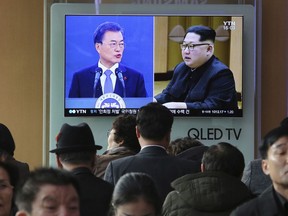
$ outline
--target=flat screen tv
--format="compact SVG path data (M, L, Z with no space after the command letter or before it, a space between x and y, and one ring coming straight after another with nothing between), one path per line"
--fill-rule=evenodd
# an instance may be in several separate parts
M199 117L242 117L245 107L243 104L242 78L243 74L242 68L243 38L245 34L243 26L244 20L244 16L238 15L191 15L187 14L181 15L157 15L141 14L115 15L65 14L65 28L64 39L65 43L64 82L64 117L93 116L114 116L125 113L136 114L139 108L148 103L153 101L155 96L163 91L171 80L175 66L183 61L180 46L183 40L187 28L193 25L204 25L213 28L216 32L216 40L214 44L214 55L231 69L233 73L237 95L238 109L186 109L170 108L171 112L176 116ZM124 30L124 49L121 62L118 64L132 69L138 72L144 81L146 94L138 96L133 95L129 95L131 82L128 83L130 77L120 70L116 69L116 76L115 81L121 84L122 91L121 95L116 93L98 95L94 93L101 90L101 77L104 72L98 67L99 55L95 47L93 36L96 28L103 22L117 22ZM90 70L89 80L84 88L89 88L90 93L75 96L71 93L73 85L80 81L73 77L79 72L85 70ZM139 85L138 80L134 82L134 92L143 87ZM78 86L76 91L80 91Z

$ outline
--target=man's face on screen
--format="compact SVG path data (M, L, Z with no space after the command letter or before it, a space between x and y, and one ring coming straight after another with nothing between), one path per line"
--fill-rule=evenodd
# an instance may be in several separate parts
M184 59L185 64L191 68L196 68L202 65L209 60L209 59L213 54L213 43L210 41L199 41L200 39L200 35L193 33L187 33L184 39L182 44L184 45L181 49L182 55L183 61Z
M115 63L120 63L123 55L124 47L124 42L122 33L120 31L118 32L106 31L103 37L102 43L96 43L95 46L96 49L99 54L101 63L108 68L112 67Z

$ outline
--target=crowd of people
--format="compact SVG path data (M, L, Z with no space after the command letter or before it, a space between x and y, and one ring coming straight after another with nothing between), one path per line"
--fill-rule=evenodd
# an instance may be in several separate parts
M86 122L75 125L63 124L56 138L56 148L49 151L55 155L57 167L41 167L30 171L29 164L16 160L14 153L16 147L12 134L6 125L0 123L0 216L161 216L257 216L288 215L288 118L282 120L280 125L269 132L264 137L259 149L261 157L250 162L245 166L244 155L233 143L221 142L207 146L199 140L184 136L171 141L171 134L174 118L169 108L210 109L237 109L237 94L232 71L214 55L214 44L216 33L213 29L203 26L191 26L187 31L180 46L183 61L175 67L172 79L168 85L160 94L156 95L153 102L141 107L136 115L125 114L117 116L107 134L107 148L101 156L96 152L104 147L96 145L92 130ZM99 54L98 63L74 74L69 94L70 98L83 97L98 97L103 94L113 92L125 97L147 97L143 74L125 66L121 62L125 45L122 27L118 23L104 22L96 30L94 36L95 49ZM116 81L122 77L122 83Z
M221 142L208 146L195 139L185 137L172 140L170 136L173 123L173 116L169 109L160 103L152 102L140 108L136 116L128 114L121 115L116 117L108 134L107 143L107 150L101 155L96 154L103 146L96 145L91 128L86 122L76 125L63 124L56 138L56 148L49 151L56 155L56 167L43 167L30 171L28 164L18 161L14 157L15 144L11 133L5 125L0 124L0 216L46 216L50 215L89 216L121 216L125 215L137 216L216 215L248 216L253 215L288 215L288 170L287 166L288 150L288 130L286 121L278 127L273 129L264 137L259 149L262 158L251 161L245 167L244 156L240 150L231 143ZM101 165L97 166L97 160Z

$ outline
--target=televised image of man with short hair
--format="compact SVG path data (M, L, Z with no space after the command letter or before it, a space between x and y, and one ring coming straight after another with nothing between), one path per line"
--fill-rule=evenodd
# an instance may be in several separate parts
M122 64L121 63L125 46L124 37L124 31L118 23L112 22L104 22L97 27L94 33L94 46L99 55L99 60L97 64L81 70L75 73L73 76L71 87L69 93L69 98L88 98L95 97L97 98L106 93L114 93L122 97L147 97L144 79L142 74L139 72Z
M237 109L237 94L235 86L235 83L232 71L215 56L214 55L214 45L216 34L215 30L206 26L199 25L197 26L192 26L187 29L186 34L183 41L180 45L183 61L174 68L172 79L165 89L159 94L155 96L156 101L169 108L190 109Z

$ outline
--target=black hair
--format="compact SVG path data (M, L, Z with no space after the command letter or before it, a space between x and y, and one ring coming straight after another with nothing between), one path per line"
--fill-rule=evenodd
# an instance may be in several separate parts
M200 35L200 40L198 41L202 41L211 40L213 42L215 42L216 33L215 30L207 26L199 25L195 25L197 26L192 26L187 29L184 39L188 33L194 33Z
M12 156L14 155L15 147L15 145L13 137L10 131L7 126L1 123L0 124L0 152L3 151L4 151L11 155Z
M26 212L31 213L32 209L32 204L36 198L37 195L40 190L41 186L46 185L64 186L71 185L74 187L79 197L79 186L77 181L73 175L67 171L54 168L48 168L42 167L44 168L39 168L31 172L27 180L17 189L16 196L16 204L18 209L28 211Z
M0 168L5 169L8 174L10 180L10 184L14 187L16 187L18 183L19 179L18 168L14 165L8 162L6 162L0 161Z
M93 35L93 38L94 44L97 43L102 43L103 38L104 34L108 31L117 32L121 32L124 38L124 31L122 27L117 23L113 22L105 22L101 24L96 28L96 29Z
M77 152L66 152L57 154L62 162L73 164L75 165L79 164L83 164L91 165L95 158L96 151L86 150L80 150Z
M118 181L115 186L112 198L112 203L113 211L116 211L118 207L124 204L135 202L140 198L143 198L147 203L151 204L154 208L156 215L160 215L161 211L161 203L159 194L154 181L148 174L135 172L133 173L128 173L122 176Z
M229 143L223 142L218 143L218 144L210 146L203 155L202 162L203 166L204 164L205 171L220 171L238 178L241 178L242 176L245 165L245 162L244 157L241 151L236 147Z
M9 178L9 182L12 187L13 185L13 196L11 206L11 215L12 215L16 214L17 208L15 202L15 189L18 185L20 179L19 178L19 174L18 169L15 165L8 162L6 162L0 161L0 168L4 169L7 173Z
M168 153L172 155L176 155L188 149L199 146L203 146L205 145L198 140L194 138L188 137L184 137L182 138L178 138L170 142L170 143L167 149Z
M288 136L288 129L286 124L279 127L273 129L266 134L263 139L262 143L259 148L260 156L261 154L262 159L266 159L267 157L268 151L271 146L280 138L284 136Z
M123 141L122 147L123 145L136 153L140 152L141 147L137 138L135 129L136 125L136 117L135 115L127 114L123 114L121 115L117 116L112 125L112 128L115 130L114 137L115 142L119 143L119 142Z
M137 126L140 132L141 136L147 139L154 140L158 141L164 138L166 134L170 132L172 127L173 121L173 115L170 110L166 107L159 103L153 102L151 102L144 106L140 108L140 109L137 115L136 120Z

